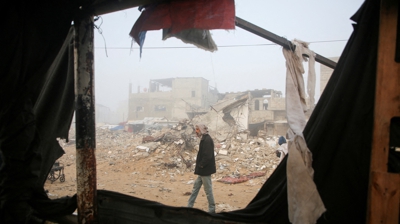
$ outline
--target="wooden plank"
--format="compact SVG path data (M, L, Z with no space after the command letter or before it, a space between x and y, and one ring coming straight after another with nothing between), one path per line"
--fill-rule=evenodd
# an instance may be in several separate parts
M375 98L373 139L372 143L371 164L371 169L368 202L367 223L398 223L399 211L399 195L398 191L400 184L398 174L387 174L388 166L390 123L392 117L400 116L400 66L395 60L396 36L397 28L398 0L381 0L378 52ZM394 220L398 221L392 222Z
M371 196L371 204L373 205L373 209L369 216L370 218L369 223L377 223L388 224L399 223L399 218L398 211L399 213L400 193L400 188L399 190L400 182L400 175L391 173L383 172L372 172L371 177L372 181Z
M394 4L397 0L383 0L382 3L379 40L378 47L378 58L375 97L374 122L373 142L372 147L371 170L386 172L389 147L390 121L392 117L400 116L400 73L399 64L395 62L396 26L397 28L397 4ZM392 2L394 6L388 6L384 3Z

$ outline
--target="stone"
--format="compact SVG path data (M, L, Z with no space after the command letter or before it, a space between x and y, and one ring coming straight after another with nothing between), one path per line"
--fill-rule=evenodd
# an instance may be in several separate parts
M228 151L226 150L219 150L218 154L224 155L228 155Z
M237 135L241 138L242 141L246 141L248 138L248 134L246 133L241 133Z
M194 183L194 180L191 180L187 182L187 185L190 185Z
M181 139L179 141L175 141L173 142L177 145L180 145L184 143L185 142Z

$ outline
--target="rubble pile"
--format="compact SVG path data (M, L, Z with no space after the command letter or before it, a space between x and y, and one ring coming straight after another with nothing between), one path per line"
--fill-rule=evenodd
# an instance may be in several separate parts
M96 130L96 159L98 163L103 162L107 162L111 165L120 164L131 164L139 160L146 160L146 164L150 166L156 167L157 172L168 172L172 173L193 172L198 148L199 140L195 134L193 125L187 119L170 128L166 127L162 128L146 129L134 133L123 130L117 130L113 131L109 129L98 127ZM210 132L211 137L214 139L217 171L214 178L229 182L228 178L238 178L243 182L256 177L263 176L269 176L278 165L279 159L275 153L277 146L277 140L279 136L266 136L265 133L260 132L259 136L255 137L250 136L245 132L236 133L230 132L231 128L227 128L217 131L224 134L227 138L219 140L211 134L218 132ZM70 163L74 163L75 159L73 155L67 155L67 159ZM75 137L72 129L70 137L72 143ZM63 147L71 143L60 142Z

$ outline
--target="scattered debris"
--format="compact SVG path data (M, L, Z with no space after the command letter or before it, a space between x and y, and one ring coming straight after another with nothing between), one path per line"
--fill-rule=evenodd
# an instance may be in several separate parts
M216 181L228 184L235 184L245 182L249 180L250 179L246 176L232 177L227 176L229 177L224 177Z
M146 159L149 166L157 167L157 172L153 175L165 175L165 171L167 170L175 175L185 172L194 172L195 164L199 141L195 134L193 126L195 122L185 119L171 127L155 128L148 128L135 132L129 132L125 130L115 130L113 131L108 128L96 127L96 134L97 145L96 152L96 159L98 162L105 161L111 166L124 164L128 165L134 161ZM210 134L214 141L217 172L213 177L218 181L231 184L241 183L257 177L269 176L279 163L279 159L275 153L279 136L271 136L264 133L258 136L249 136L247 131L234 132L232 127L226 126L219 126L218 132L212 131L212 127L209 126ZM73 164L75 160L75 155L64 155L64 162L67 164ZM71 129L69 139L75 139L75 131ZM60 146L66 146L71 143L60 141ZM220 138L214 137L219 134Z

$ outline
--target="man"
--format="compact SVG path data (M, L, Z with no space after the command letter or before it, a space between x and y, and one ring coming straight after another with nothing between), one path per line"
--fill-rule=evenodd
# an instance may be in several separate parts
M188 201L188 207L193 207L201 186L204 185L204 189L206 194L209 206L209 213L215 213L215 204L212 189L211 173L212 174L216 173L216 169L214 151L214 144L212 139L208 133L208 128L203 124L197 124L196 127L196 133L197 137L201 138L199 146L199 150L197 155L196 162L195 170L194 174L197 174L198 176L194 183L192 193Z

